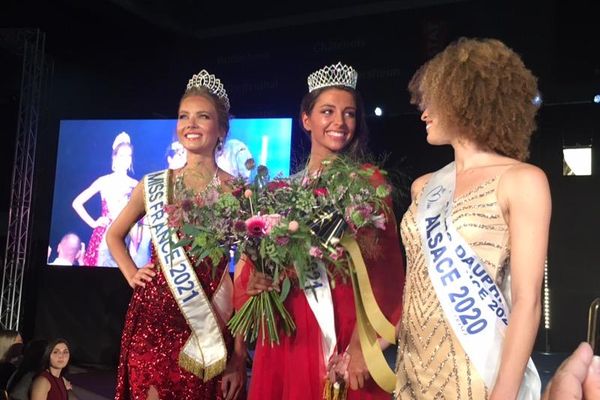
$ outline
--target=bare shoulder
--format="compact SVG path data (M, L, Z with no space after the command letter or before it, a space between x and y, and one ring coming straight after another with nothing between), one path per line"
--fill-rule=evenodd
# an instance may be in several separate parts
M42 375L37 375L39 376L35 377L32 383L32 389L43 389L47 388L49 389L51 385L50 381L44 376Z
M416 199L423 189L427 182L428 182L432 175L432 173L428 173L428 174L423 175L414 180L411 186L411 197L413 201Z
M537 192L541 190L548 190L548 180L544 171L538 167L531 164L520 162L507 169L501 177L500 182L501 187L507 190L517 190L521 192Z

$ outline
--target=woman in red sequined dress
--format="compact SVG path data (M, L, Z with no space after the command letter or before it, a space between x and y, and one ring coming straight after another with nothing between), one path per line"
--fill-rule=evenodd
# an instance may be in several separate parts
M291 337L280 331L280 344L272 346L257 340L249 391L249 400L322 400L328 371L334 369L345 376L349 389L346 399L361 400L389 399L391 395L381 389L371 378L365 363L356 328L356 314L353 289L350 280L337 279L331 291L335 323L335 333L337 344L331 359L325 362L322 349L322 333L314 313L303 290L294 285L284 303L296 325L296 330ZM355 70L339 64L318 71L322 79L318 79L319 87L313 88L309 77L309 90L301 104L301 121L303 130L310 136L311 142L310 158L305 171L299 174L310 177L318 174L324 160L342 154L359 159L365 149L367 134L364 110L359 94L355 89L356 79L336 72L343 68L346 74L356 74ZM404 282L404 265L394 215L388 215L387 227L378 237L377 254L370 254L363 250L371 284L379 306L387 318L394 324L399 320ZM251 264L247 261L236 268L235 287L235 306L239 309L248 298L272 287L272 282L254 270ZM376 171L372 179L374 187L384 183L384 177ZM358 238L359 245L366 243L366 237ZM391 198L387 205L392 209Z
M225 325L232 312L232 290L228 292L229 296L217 296L228 283L232 289L226 258L222 260L213 277L211 263L207 258L200 263L190 262L190 271L200 284L202 293L211 304L205 314L198 315L198 307L191 311L185 308L187 299L181 300L177 290L170 289L180 281L171 282L173 264L167 268L161 257L161 248L153 238L152 263L137 270L124 244L124 239L132 225L146 214L152 231L162 229L152 221L162 215L163 207L155 209L148 206L154 197L155 190L149 174L133 191L130 201L108 230L107 241L112 254L134 292L127 314L123 333L115 399L208 400L222 399L231 400L242 397L245 374L245 345L241 338L233 339ZM165 196L170 203L178 194L175 190L175 181L182 183L187 189L198 193L217 184L226 191L231 176L218 168L215 161L215 150L224 140L229 128L228 112L229 102L220 81L203 70L191 80L180 103L177 126L178 139L188 152L187 165L173 172L163 171L166 184ZM208 378L203 370L191 368L186 360L186 344L201 342L210 347L223 343L226 348L223 360L224 372L219 370ZM210 321L216 322L219 329L213 340L194 330L194 320L204 326Z
M125 206L129 200L132 191L138 182L129 176L128 172L132 170L133 148L129 136L126 132L122 132L114 139L112 147L112 173L99 177L88 187L81 192L73 201L72 206L83 221L87 223L93 230L83 259L85 266L98 266L117 267L106 246L105 234L109 226ZM97 193L101 196L101 215L96 219L92 218L84 206L87 201Z

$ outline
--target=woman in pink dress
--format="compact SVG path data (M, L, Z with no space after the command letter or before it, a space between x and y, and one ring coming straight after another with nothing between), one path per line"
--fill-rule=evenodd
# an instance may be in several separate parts
M129 135L124 131L116 136L112 146L112 173L99 177L88 187L81 192L73 201L72 206L83 221L87 223L93 230L83 259L85 266L99 266L116 267L107 247L105 237L107 228L115 219L128 202L132 191L138 182L128 175L132 168L133 149ZM96 220L91 216L83 205L97 193L101 196L101 214ZM131 242L132 248L136 246Z

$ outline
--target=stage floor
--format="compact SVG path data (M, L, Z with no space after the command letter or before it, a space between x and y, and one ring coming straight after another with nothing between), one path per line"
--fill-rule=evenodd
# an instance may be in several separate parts
M82 400L110 400L114 399L114 395L116 379L116 369L101 369L75 366L71 366L69 376L74 387L74 392ZM542 381L542 387L545 387L550 378L554 373L559 365L569 355L565 353L538 353L533 354L533 360L537 367ZM390 350L386 355L389 363L393 365L395 356ZM249 381L251 378L250 369L248 375Z

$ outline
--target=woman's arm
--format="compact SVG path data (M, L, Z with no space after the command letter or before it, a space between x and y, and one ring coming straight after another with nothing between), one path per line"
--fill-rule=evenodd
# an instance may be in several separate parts
M223 400L233 400L237 398L244 385L246 377L246 356L247 352L245 340L243 335L237 335L235 338L233 353L228 361L227 366L222 378L221 389L225 399Z
M106 241L111 254L128 283L133 289L136 286L145 286L145 282L149 282L155 274L149 266L147 266L138 270L125 245L125 238L128 234L131 228L145 213L143 187L143 183L139 183L133 190L130 200L122 211L109 228L106 234Z
M38 376L33 382L31 387L31 391L30 400L46 400L51 387L50 382L46 378L42 376Z
M97 193L100 192L103 179L102 177L97 179L87 188L80 193L72 202L72 206L77 213L82 219L85 222L92 228L95 228L103 224L108 224L108 219L105 217L101 217L97 220L93 219L84 207L84 203Z
M540 319L541 307L541 286L543 278L543 272L547 251L551 206L550 192L546 176L539 168L526 164L521 164L510 169L502 176L498 190L498 199L509 227L511 255L510 260L512 278L511 283L512 310L504 341L499 371L496 383L491 393L490 400L516 399L524 374L527 362L531 354Z

